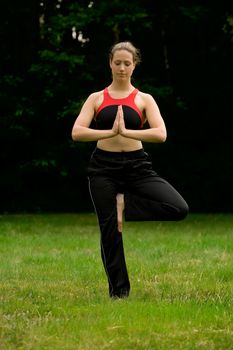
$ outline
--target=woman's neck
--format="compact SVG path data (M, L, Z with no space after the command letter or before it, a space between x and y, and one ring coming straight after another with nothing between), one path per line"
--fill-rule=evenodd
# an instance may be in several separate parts
M112 91L130 91L135 88L133 86L131 83L132 82L124 82L120 83L116 82L112 82L108 87L109 90Z

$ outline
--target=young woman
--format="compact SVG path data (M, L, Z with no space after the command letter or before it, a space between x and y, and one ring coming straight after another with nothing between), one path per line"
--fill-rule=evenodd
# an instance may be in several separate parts
M155 100L150 94L140 91L132 85L131 78L136 66L140 61L140 51L130 42L120 42L113 46L110 51L109 60L112 76L112 81L109 86L100 91L92 93L85 102L74 124L72 131L72 137L74 141L97 141L97 145L91 157L88 169L89 185L91 196L98 219L101 235L101 255L108 280L110 297L117 298L128 297L130 286L124 253L122 235L122 224L123 212L126 221L167 220L181 220L185 218L188 212L188 205L182 197L166 180L162 178L153 170L151 161L143 149L142 142L164 143L167 137L165 124ZM90 126L94 118L96 126L93 130ZM142 128L146 121L150 127Z

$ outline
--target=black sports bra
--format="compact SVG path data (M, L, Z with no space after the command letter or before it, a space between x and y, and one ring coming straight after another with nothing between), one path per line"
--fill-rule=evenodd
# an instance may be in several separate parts
M138 89L134 89L128 97L124 98L116 99L111 97L108 92L108 88L104 88L104 98L102 103L98 109L95 117L96 127L98 129L104 130L111 129L113 125L116 116L118 105L122 105L124 116L125 124L127 129L135 129L133 130L139 129L143 127L143 119L141 111L139 110L134 101L135 97L138 92Z

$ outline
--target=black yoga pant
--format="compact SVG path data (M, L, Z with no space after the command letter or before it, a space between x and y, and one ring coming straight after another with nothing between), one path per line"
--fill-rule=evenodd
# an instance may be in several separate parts
M116 197L117 193L124 193L125 207L125 221L156 221L160 220L167 221L175 221L184 219L188 212L188 205L182 197L167 181L162 178L153 170L152 165L148 155L143 149L131 152L110 152L101 150L97 148L93 153L88 167L89 187L91 196L98 219L101 235L101 256L108 279L110 296L120 296L128 295L130 289L130 285L126 265L123 246L122 236L118 229L117 220Z

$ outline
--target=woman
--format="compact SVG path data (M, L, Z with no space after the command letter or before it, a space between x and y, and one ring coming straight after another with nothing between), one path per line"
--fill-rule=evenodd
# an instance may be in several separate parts
M109 56L109 62L112 74L112 83L103 90L90 94L83 106L74 124L72 131L72 137L74 141L97 141L97 146L90 160L88 171L90 193L98 219L101 235L101 254L109 285L109 296L115 298L121 298L129 296L130 286L124 253L122 235L122 219L124 210L125 220L131 221L160 220L181 220L185 218L188 212L188 205L178 192L152 169L152 165L147 153L143 150L142 142L149 142L160 143L165 142L167 134L165 124L154 98L149 94L141 92L132 85L131 78L136 66L140 61L140 51L130 42L120 42L112 47ZM95 120L96 127L91 129L90 124ZM146 121L150 127L142 128Z

